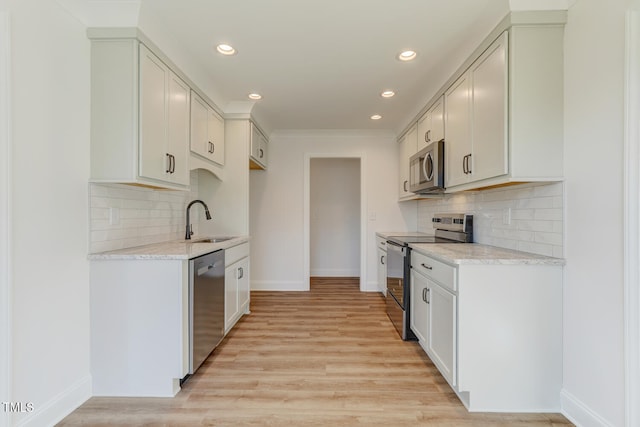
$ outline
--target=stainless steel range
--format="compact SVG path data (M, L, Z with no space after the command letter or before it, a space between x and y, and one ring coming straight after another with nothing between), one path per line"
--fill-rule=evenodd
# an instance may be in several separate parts
M432 219L432 223L435 230L435 236L417 234L413 235L391 236L387 237L387 293L386 300L387 314L403 340L415 340L416 338L410 328L410 271L411 249L409 245L413 243L468 243L473 242L473 216L465 214L435 214Z

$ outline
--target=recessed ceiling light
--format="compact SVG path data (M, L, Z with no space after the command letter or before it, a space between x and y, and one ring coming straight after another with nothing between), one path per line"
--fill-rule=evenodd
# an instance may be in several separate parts
M227 44L218 44L216 48L218 52L224 55L233 55L237 53L235 49L231 46Z
M395 94L395 92L391 90L385 90L387 91L383 91L381 94L382 97L387 98L393 97Z
M251 99L254 100L258 100L262 99L262 96L260 94L256 93L251 93L247 96Z
M410 50L407 50L402 52L398 55L398 59L402 61L409 61L415 59L415 58L417 55L418 54L414 51Z
M370 116L371 121L372 120L379 120L383 117L381 115L377 114Z

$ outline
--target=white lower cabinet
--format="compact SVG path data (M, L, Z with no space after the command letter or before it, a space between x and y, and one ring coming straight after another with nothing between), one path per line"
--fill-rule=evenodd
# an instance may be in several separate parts
M498 412L558 412L560 408L560 393L562 385L562 266L551 264L473 262L448 264L413 249L411 257L411 328L418 338L421 346L469 411Z
M91 260L90 279L91 373L94 396L118 396L173 397L180 389L180 381L189 371L189 260L154 260L124 259L120 260Z
M418 338L419 343L440 371L443 376L453 388L456 384L455 368L456 362L456 296L425 276L412 269L411 274L411 328Z
M227 249L225 253L225 334L229 332L241 317L245 314L249 312L250 289L249 274L249 244L245 243L240 245Z

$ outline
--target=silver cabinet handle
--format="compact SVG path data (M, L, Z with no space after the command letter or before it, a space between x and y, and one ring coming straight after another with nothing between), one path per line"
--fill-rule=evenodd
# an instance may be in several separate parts
M403 184L404 193L405 192L407 192L408 191L407 186L408 182L406 179Z
M264 153L263 149L259 149L259 158L263 158Z
M426 298L426 294L427 288L423 288L422 293L422 299L425 303L427 302Z
M215 150L215 146L213 142L210 141L208 142L209 146L208 152L212 154Z
M244 271L242 267L239 267L237 271L238 271L238 275L237 279L242 279L244 276Z
M427 304L430 304L430 300L429 296L430 294L430 290L429 288L425 288L426 292L425 293L426 298L425 301Z
M384 256L383 254L380 258L380 261L383 266L384 264Z
M433 267L429 266L424 263L422 263L421 266L426 269L429 270L433 270Z
M430 138L430 134L431 130L428 130L425 134L425 142L427 142L427 143L431 141Z

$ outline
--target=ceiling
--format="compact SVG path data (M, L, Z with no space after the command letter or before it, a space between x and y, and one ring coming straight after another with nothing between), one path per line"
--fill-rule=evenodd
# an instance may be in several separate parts
M248 101L247 94L259 92L264 97L255 103L251 112L267 130L314 129L383 129L400 130L416 115L429 99L493 28L509 12L509 2L504 0L177 0L141 0L140 21L154 19L197 62L218 92L220 99L214 99L223 110L234 101ZM400 62L395 56L404 49L415 50L419 55L411 62ZM223 56L214 49L219 43L231 44L238 52L232 56ZM387 100L379 94L388 88L397 94ZM369 118L379 113L383 118L375 121Z

